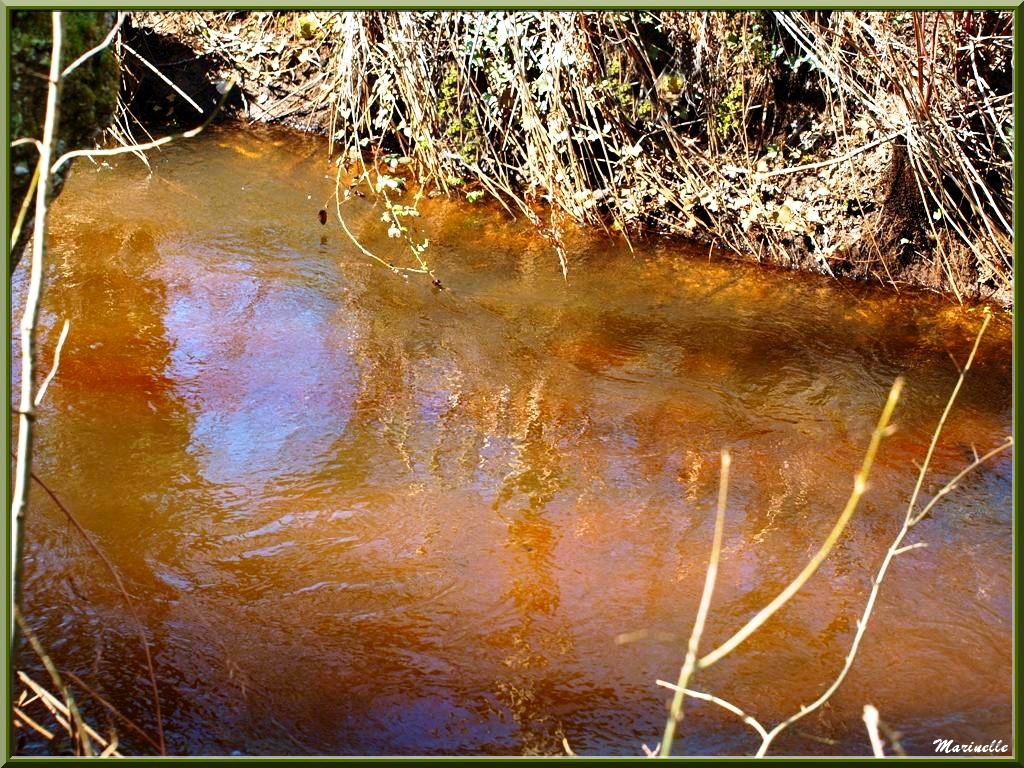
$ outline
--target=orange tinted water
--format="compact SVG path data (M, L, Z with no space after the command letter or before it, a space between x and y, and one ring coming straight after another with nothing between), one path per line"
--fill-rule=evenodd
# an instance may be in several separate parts
M317 215L335 185L322 142L287 134L218 130L151 156L152 174L130 157L107 166L79 165L54 209L40 358L48 362L64 317L72 329L38 420L36 470L101 544L128 584L152 644L170 753L183 754L560 754L564 737L579 754L637 755L660 740L669 694L654 681L676 678L703 581L713 525L720 448L731 447L733 459L723 558L703 648L722 641L784 587L820 545L843 505L891 382L907 377L895 434L883 444L865 500L839 545L807 588L739 650L692 681L752 713L769 727L818 695L839 670L882 555L898 528L934 427L982 318L935 297L902 296L705 258L706 252L654 245L627 248L580 234L570 236L568 282L550 249L525 226L487 208L424 200L417 226L445 292L372 263ZM970 476L909 539L929 544L900 556L891 568L857 664L832 702L778 739L777 754L868 754L860 710L872 702L909 751L931 754L933 740L1011 741L1011 457L1008 452ZM154 721L143 656L129 615L107 573L38 488L28 512L25 613L61 668L75 673L152 734ZM924 498L1011 431L1011 329L997 316L938 446ZM760 741L734 715L692 702L676 753L753 754ZM395 261L407 259L369 199L353 198L342 211L369 248ZM13 276L16 318L27 282L22 268ZM119 726L126 752L153 750Z

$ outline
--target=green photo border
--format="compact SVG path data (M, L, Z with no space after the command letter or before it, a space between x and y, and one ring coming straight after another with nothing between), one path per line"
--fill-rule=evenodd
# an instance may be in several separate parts
M386 8L410 9L493 10L511 8L555 10L611 9L634 10L680 9L685 10L782 9L884 10L908 8L888 2L834 2L829 4L787 1L769 4L737 0L706 3L649 0L636 8L618 0L595 0L546 4L528 3L521 6L477 0L418 2L414 0L397 0L386 5L380 2L342 3L309 2L300 9L359 10ZM943 765L978 762L1021 765L1020 748L1021 716L1018 661L1019 629L1019 581L1018 558L1020 535L1017 517L1020 453L1015 451L1013 459L1013 581L1015 589L1013 619L1013 684L1014 719L1013 752L1018 758L899 758L904 761L933 762L940 759ZM9 14L11 9L68 10L99 9L124 10L122 5L83 6L69 3L53 4L23 0L3 3L2 32L4 51L3 82L4 92L3 115L6 132L4 168L8 168L7 153L11 137L8 111L10 63ZM168 764L219 764L225 761L250 763L325 762L364 762L369 758L231 758L124 758L124 763L161 762ZM136 2L127 6L132 10L225 10L242 8L256 10L299 10L278 3L237 4L214 0L203 4L171 2ZM981 9L1014 9L1014 111L1019 111L1024 74L1020 57L1023 9L1016 2L990 2L982 4ZM11 283L8 254L5 266L6 290L3 297L8 342L3 356L9 403L11 397L10 340L14 325L10 304ZM382 757L370 758L371 762L403 762L477 761L489 763L518 763L527 758L409 758ZM9 751L10 721L7 717L5 728L0 729L0 756L5 761L43 765L64 763L67 759L11 758ZM1014 313L1013 386L1013 412L1014 438L1018 431L1018 317ZM7 508L4 566L10 565L10 497L11 465L8 461L3 481ZM1014 170L1016 194L1014 203L1015 234L1019 231L1023 205L1020 193L1024 171L1017 165ZM10 712L12 688L11 670L7 663L7 640L0 651L4 660L5 705ZM965 3L926 3L912 5L911 10L948 10L975 7ZM671 758L678 761L722 764L750 762L755 758ZM851 763L870 764L873 760L860 758L765 758L777 762L781 759L807 762L825 759ZM635 758L563 758L578 762L632 762L647 759L639 756ZM1014 296L1015 306L1019 299L1016 271L1020 253L1015 236ZM5 412L5 425L9 450L12 432L11 413L9 407ZM1020 155L1022 147L1021 133L1015 124L1015 158ZM5 595L10 593L10 567L4 567ZM11 606L6 605L5 627L10 637ZM3 196L10 220L9 179Z

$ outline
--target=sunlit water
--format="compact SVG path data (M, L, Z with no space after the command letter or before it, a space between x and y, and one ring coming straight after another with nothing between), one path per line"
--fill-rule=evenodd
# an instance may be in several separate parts
M356 250L333 219L323 228L316 218L336 184L323 141L284 134L217 130L150 156L152 172L130 156L104 167L80 163L54 209L40 356L45 373L64 318L72 328L38 419L35 469L97 540L124 578L152 644L169 751L178 754L560 754L565 741L579 754L640 755L660 740L670 693L655 680L676 679L704 579L719 483L719 451L729 446L733 460L720 573L702 649L719 644L782 589L816 551L842 508L892 380L907 378L895 433L883 443L865 499L838 546L803 592L735 653L692 680L771 726L820 694L841 668L877 566L900 525L931 435L983 316L933 296L896 295L709 258L706 251L570 235L567 282L549 245L498 209L425 200L413 228L445 290L420 276L398 277ZM861 708L873 703L908 751L931 754L933 739L1011 742L1011 455L1008 451L966 479L907 540L929 545L898 556L889 573L856 665L832 702L779 737L773 753L868 754ZM75 674L156 738L152 699L135 625L108 573L54 505L35 487L27 529L25 603L31 624L60 667ZM1011 329L996 316L936 450L922 500L1011 432ZM737 717L707 703L688 703L677 754L751 754L760 741ZM411 265L406 245L388 238L372 199L353 196L340 210L372 252ZM123 751L150 753L154 747L115 719ZM16 320L26 291L23 267L13 277ZM84 709L102 726L108 716L82 692ZM27 650L20 664L46 679Z

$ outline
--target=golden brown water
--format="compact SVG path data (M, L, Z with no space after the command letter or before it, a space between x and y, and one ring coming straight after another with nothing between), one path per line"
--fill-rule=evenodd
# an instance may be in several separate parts
M884 443L864 503L837 548L805 590L738 651L692 681L772 725L818 695L839 670L882 555L898 528L934 427L982 318L935 297L899 296L731 263L665 246L624 247L581 235L570 237L567 283L551 250L524 225L483 207L424 202L419 228L432 241L426 256L449 290L393 275L358 253L337 228L316 219L334 184L322 142L286 134L221 130L151 156L152 173L131 157L108 166L78 165L54 211L40 359L48 362L64 317L72 329L38 420L36 469L99 541L128 584L153 645L169 751L178 754L559 754L563 736L577 753L637 755L660 740L669 694L654 681L676 678L703 582L713 525L720 448L731 447L733 462L720 577L703 648L722 641L789 582L820 544L841 509L893 378L907 377L895 434ZM832 702L778 739L776 754L868 754L861 707L872 702L910 751L931 754L933 739L1011 742L1011 455L1007 453L967 479L908 540L928 542L894 561L857 664ZM26 613L61 668L76 673L152 734L155 727L142 653L128 613L107 574L53 504L35 489L27 532ZM924 498L1011 431L1011 328L997 316L939 444ZM691 703L677 753L752 754L760 742L749 728L719 708ZM404 259L368 199L354 198L343 209L371 250ZM145 753L153 748L120 726L123 749ZM26 275L14 276L14 317L20 317ZM618 645L619 634L647 632L645 638Z

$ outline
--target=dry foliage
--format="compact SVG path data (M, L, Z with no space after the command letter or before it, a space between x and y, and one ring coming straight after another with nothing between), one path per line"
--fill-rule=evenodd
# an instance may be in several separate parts
M874 279L897 287L909 283L951 291L957 296L1012 301L1012 13L1008 11L869 12L497 12L372 12L141 13L139 24L189 40L204 56L221 55L222 71L242 69L248 116L327 133L346 161L376 153L443 192L465 195L471 202L488 195L542 227L567 268L559 226L569 219L629 237L655 233L698 239L771 263Z

